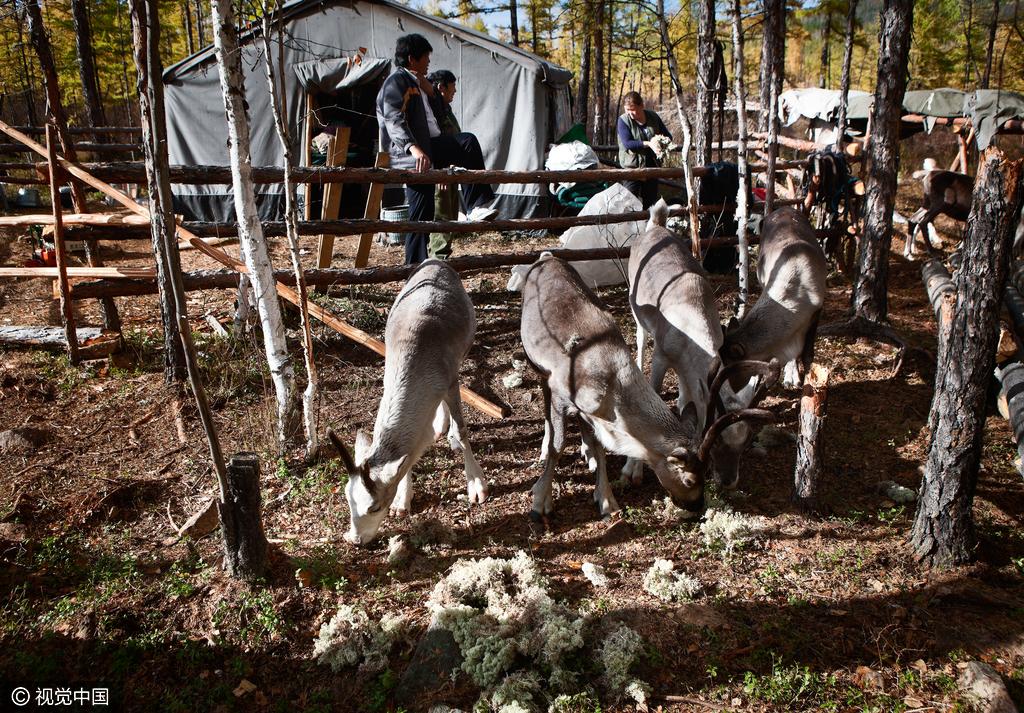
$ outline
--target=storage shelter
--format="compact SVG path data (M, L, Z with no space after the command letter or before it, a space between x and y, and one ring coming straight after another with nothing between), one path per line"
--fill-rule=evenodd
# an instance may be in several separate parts
M295 157L299 157L308 100L315 104L317 129L343 125L351 127L348 166L373 166L378 141L374 102L378 89L390 71L397 37L416 32L426 37L433 47L430 70L449 69L458 77L458 91L452 106L463 130L474 133L480 140L487 168L520 171L543 169L545 150L571 126L569 82L573 74L533 54L467 28L386 0L295 0L281 7L279 17L284 34L285 91ZM171 165L228 165L226 122L214 51L212 45L165 70L164 76L169 156ZM274 127L258 26L241 33L242 63L251 129L251 157L253 166L283 166L283 153ZM194 219L223 221L235 218L231 185L174 185L175 211ZM540 217L549 214L547 187L539 184L495 186L503 217ZM261 218L272 219L283 214L283 186L257 185L257 197ZM366 188L349 184L343 188L342 204L357 211L340 217L362 216Z

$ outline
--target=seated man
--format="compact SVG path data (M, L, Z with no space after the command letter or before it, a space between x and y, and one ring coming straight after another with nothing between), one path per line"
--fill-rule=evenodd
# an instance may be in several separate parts
M662 165L654 151L653 137L657 135L671 136L658 114L644 108L643 99L637 91L631 91L624 96L624 112L617 121L617 135L619 151L619 163L622 168L656 167ZM640 199L645 209L654 204L658 198L658 179L650 179L645 181L623 181L623 186Z
M410 34L398 38L395 51L395 69L385 81L377 97L377 117L380 128L380 148L390 154L392 168L422 171L454 165L469 169L483 170L484 166L481 148L475 136L468 133L442 134L437 117L445 114L442 100L426 78L432 47L422 35ZM489 220L498 213L493 207L494 193L490 184L466 184L463 189L469 220ZM434 219L434 184L412 184L405 187L410 221L428 221ZM406 236L406 264L417 264L427 258L428 233L413 233Z
M431 73L428 78L436 94L441 97L443 106L440 113L436 115L442 135L456 135L463 132L451 107L456 90L456 77L450 70L442 69ZM460 196L457 185L448 183L437 185L435 204L435 220L442 221L457 220L461 209ZM432 258L446 259L450 257L452 248L452 237L451 233L434 232L429 235L428 254Z

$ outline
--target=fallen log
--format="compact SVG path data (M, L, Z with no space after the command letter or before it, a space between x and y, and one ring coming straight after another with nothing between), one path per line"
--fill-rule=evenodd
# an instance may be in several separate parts
M925 262L921 269L923 282L931 305L936 318L941 320L941 313L947 300L955 299L955 289L950 275L943 262L939 259L932 259Z
M63 351L67 349L67 338L63 327L49 326L0 326L0 348L31 348ZM78 327L76 331L78 340L77 353L79 360L86 360L104 358L120 350L121 340L119 334L94 327Z

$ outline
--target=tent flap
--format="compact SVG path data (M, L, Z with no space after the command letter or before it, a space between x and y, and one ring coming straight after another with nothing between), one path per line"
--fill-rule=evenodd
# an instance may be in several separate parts
M389 59L375 58L359 58L352 56L314 60L296 63L292 66L299 83L307 93L335 93L348 88L373 82L385 76L390 70L391 63Z

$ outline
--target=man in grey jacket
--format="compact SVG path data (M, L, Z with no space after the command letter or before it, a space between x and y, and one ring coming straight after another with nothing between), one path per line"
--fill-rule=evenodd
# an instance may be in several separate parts
M380 148L390 154L391 168L421 171L454 165L469 169L484 170L482 152L477 137L468 133L443 135L436 117L443 113L442 100L426 78L432 47L424 37L417 33L398 37L395 52L395 69L384 82L377 96L376 110L380 131ZM462 188L470 220L490 220L498 213L492 205L495 197L492 187L486 184L465 184ZM405 191L411 221L434 220L434 185L430 184L406 185ZM406 236L405 252L406 264L417 264L427 258L428 233L411 233Z

